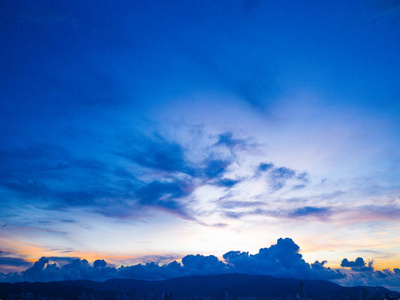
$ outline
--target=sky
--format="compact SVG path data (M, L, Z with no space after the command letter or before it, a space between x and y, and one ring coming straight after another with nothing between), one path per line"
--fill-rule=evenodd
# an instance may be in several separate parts
M0 142L0 281L129 278L156 279L195 274L213 274L231 272L329 280L346 285L380 285L399 290L400 282L400 76L400 2L396 0L318 1L263 1L259 0L217 1L6 1L0 3Z

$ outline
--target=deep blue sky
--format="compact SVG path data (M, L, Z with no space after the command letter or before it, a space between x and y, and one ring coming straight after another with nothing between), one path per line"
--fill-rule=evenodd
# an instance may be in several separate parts
M313 266L329 273L326 267L348 272L347 283L360 283L357 272L370 272L369 282L396 286L399 265L400 165L399 147L400 143L400 2L396 0L340 1L241 1L2 1L0 9L0 96L0 194L2 205L0 212L0 272L24 271L42 256L38 270L54 261L61 267L77 257L90 260L105 259L116 267L149 262L167 264L190 254L217 255L212 270L223 270L230 261L224 255L233 250L250 252L250 272L268 263L258 261L257 250L274 245L279 237L289 237L300 245L303 257L307 263L328 261ZM299 261L297 245L291 250L295 261ZM389 282L376 270L384 270ZM241 271L239 264L230 263Z

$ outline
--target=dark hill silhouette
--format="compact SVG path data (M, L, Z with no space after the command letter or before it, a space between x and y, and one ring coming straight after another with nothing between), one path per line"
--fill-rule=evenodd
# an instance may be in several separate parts
M295 299L297 294L302 299L305 291L306 298L321 299L351 299L356 300L393 298L400 299L400 293L391 291L382 287L344 287L328 281L320 280L303 280L241 274L225 274L221 275L195 276L177 278L159 281L150 281L130 279L113 279L101 282L83 280L40 283L30 283L26 282L16 283L0 283L0 299L6 299L11 296L29 292L35 295L39 294L57 298L62 297L76 300L81 294L100 296L107 294L109 296L120 294L134 295L139 296L146 295L159 298L165 293L172 293L174 299L197 296L210 296L217 299L223 299L226 291L231 298L248 297L259 297Z

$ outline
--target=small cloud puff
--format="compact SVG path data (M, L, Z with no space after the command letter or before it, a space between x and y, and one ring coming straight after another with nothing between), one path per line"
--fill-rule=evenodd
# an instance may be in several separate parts
M373 271L373 261L369 262L367 266L363 259L364 258L359 257L354 261L350 261L346 258L343 259L340 266L350 268L354 271L364 272L367 271Z
M260 163L257 169L258 172L265 172L269 170L275 166L271 163Z

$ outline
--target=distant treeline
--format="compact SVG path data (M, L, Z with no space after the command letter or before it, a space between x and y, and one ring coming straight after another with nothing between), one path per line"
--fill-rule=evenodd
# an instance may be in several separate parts
M318 280L302 280L240 274L225 274L223 275L197 276L184 277L158 281L151 281L128 279L113 279L103 282L99 282L83 280L75 281L41 282L31 283L27 282L11 283L0 283L0 300L176 300L298 300L376 300L391 299L396 300L400 299L400 293L392 291L382 287L343 287L328 281Z

